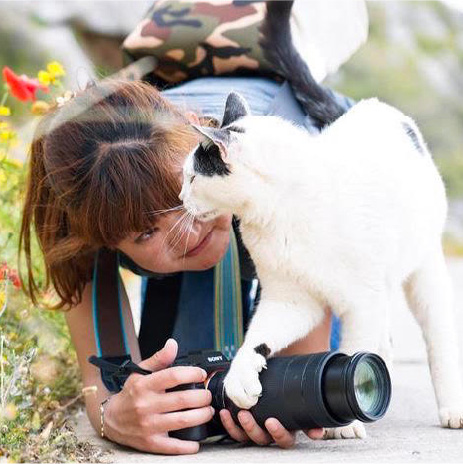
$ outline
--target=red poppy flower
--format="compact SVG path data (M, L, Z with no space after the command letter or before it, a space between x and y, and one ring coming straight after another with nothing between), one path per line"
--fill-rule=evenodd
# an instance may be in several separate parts
M21 281L19 277L18 272L15 270L10 268L6 263L7 262L2 262L0 265L0 281L8 279L13 285L16 289L20 289L21 287Z
M21 283L20 279L16 270L14 270L10 269L10 273L9 278L10 281L16 289L21 289Z
M4 66L3 71L3 78L7 83L12 94L16 98L21 101L36 100L35 92L39 89L45 92L49 92L49 88L41 83L36 79L29 78L24 74L20 76L16 75L8 66Z

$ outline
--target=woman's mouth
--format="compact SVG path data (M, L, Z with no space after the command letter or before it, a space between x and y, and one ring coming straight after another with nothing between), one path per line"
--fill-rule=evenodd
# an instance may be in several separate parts
M209 243L214 229L213 227L210 231L197 246L189 251L185 255L185 257L191 257L195 256L200 253Z

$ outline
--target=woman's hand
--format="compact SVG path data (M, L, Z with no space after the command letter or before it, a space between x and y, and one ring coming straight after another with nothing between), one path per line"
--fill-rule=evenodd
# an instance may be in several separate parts
M260 446L268 445L274 442L280 447L285 449L290 448L295 444L295 433L286 430L280 422L274 418L268 418L265 422L266 430L262 429L257 423L250 412L246 410L242 410L238 413L238 417L241 427L236 424L228 410L224 409L219 412L224 427L230 436L234 439L240 442L252 441ZM303 431L310 439L319 439L323 438L324 429L312 429Z
M205 380L206 372L199 367L187 366L168 367L175 359L178 347L174 339L169 339L164 347L150 358L139 363L141 367L154 372L149 375L131 374L126 381L122 391L114 395L106 405L104 433L110 440L147 452L167 454L191 454L199 451L199 443L169 437L167 432L206 423L212 419L214 411L211 405L211 394L209 390L189 390L174 392L166 392L165 390L187 383L197 383Z

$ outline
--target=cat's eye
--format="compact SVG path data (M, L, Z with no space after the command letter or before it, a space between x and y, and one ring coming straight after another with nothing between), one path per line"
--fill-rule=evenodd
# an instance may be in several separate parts
M192 183L196 176L197 175L192 175L190 178L190 185Z

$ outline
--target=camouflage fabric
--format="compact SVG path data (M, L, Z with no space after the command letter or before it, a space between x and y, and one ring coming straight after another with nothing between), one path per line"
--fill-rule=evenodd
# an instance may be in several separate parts
M202 76L224 75L228 74L239 75L257 75L276 76L263 57L258 43L259 27L265 16L266 1L244 1L216 0L208 2L189 0L176 1L166 0L157 0L131 34L124 41L122 47L125 65L146 55L154 55L158 60L158 65L153 72L157 78L169 83L176 83Z

